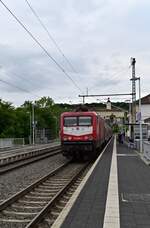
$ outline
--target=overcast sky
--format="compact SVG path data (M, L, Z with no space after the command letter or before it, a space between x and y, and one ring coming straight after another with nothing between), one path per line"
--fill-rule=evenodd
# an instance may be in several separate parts
M52 42L31 11L25 0L3 0L6 4L41 43L52 56L65 70L83 92L86 93L86 88L88 88L90 94L126 93L131 92L131 83L129 79L131 78L130 57L136 57L136 76L141 77L142 87L142 95L150 94L150 31L149 27L150 21L150 0L128 0L124 1L118 0L83 0L79 1L75 0L28 0L47 28L52 36L74 67L75 71L70 67ZM0 79L15 86L8 85L0 81L0 98L11 102L16 105L20 105L26 100L34 100L38 99L42 96L48 96L54 99L55 102L81 102L81 98L77 97L81 92L40 48L15 20L4 7L0 2ZM99 100L95 99L86 99L90 102ZM116 100L120 101L121 98L113 98ZM101 101L107 98L100 98ZM126 95L123 100L128 98ZM18 86L22 91L17 88Z

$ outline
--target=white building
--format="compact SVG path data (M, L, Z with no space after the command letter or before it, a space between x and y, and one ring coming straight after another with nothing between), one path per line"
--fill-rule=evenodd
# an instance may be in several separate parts
M142 122L147 122L147 121L150 117L150 94L148 94L148 95L142 98L141 99L141 114ZM137 102L136 109L137 113L139 110L139 106Z
M106 103L106 108L97 108L95 111L103 118L107 120L111 120L109 119L113 118L113 122L116 123L123 125L121 124L123 124L123 120L125 116L125 112L127 112L127 111L121 108L114 106L111 102L109 98L108 97L108 101Z

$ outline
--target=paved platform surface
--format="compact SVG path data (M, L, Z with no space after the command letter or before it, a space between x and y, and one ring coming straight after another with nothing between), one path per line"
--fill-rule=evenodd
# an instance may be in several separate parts
M54 226L54 228L60 227L63 228L130 228L150 228L150 167L144 163L140 157L134 150L127 147L127 145L122 144L118 144L113 147L113 140L96 165L94 170L84 186L80 194L68 214L64 218L60 226ZM61 221L61 215L60 217L59 222ZM113 156L111 155L113 150Z
M61 228L94 228L102 228L103 224L105 209L107 193L108 184L110 168L112 155L113 145L113 140L112 140L109 147L108 146L105 152L102 156L101 159L96 166L96 167L86 183L80 194L68 215L66 219L62 225Z
M118 170L119 187L120 207L120 222L121 228L150 228L150 167L145 164L138 156L134 150L128 148L124 145L118 145L117 148Z

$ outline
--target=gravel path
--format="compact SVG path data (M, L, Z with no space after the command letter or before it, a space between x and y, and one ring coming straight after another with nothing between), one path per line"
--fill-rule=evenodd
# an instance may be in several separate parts
M66 161L68 161L60 154L53 157L47 158L37 162L30 164L7 173L0 176L0 202L7 198L26 187L32 183L45 175L49 172L53 170L62 164Z

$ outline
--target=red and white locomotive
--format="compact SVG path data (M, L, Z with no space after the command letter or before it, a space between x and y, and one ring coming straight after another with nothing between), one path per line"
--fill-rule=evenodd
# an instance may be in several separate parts
M79 158L83 159L88 158L93 158L95 157L98 150L100 148L107 142L112 135L112 131L110 127L106 124L105 120L99 116L96 112L92 112L86 111L82 112L78 111L80 112L68 112L62 113L61 118L61 127L60 132L62 151L63 155L67 157L76 158L74 159Z

